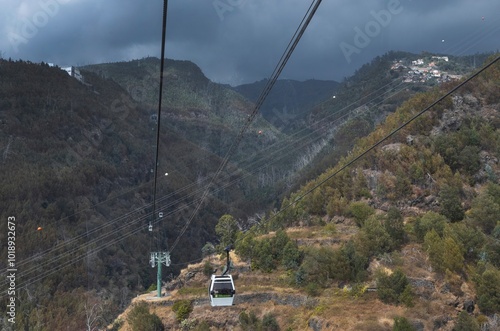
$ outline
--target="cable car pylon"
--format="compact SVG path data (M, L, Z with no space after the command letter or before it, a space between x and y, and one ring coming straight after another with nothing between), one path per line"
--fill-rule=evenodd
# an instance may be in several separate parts
M156 266L158 267L157 276L157 296L159 299L162 295L161 296L162 280L162 265L165 265L166 267L170 266L171 263L170 254L169 252L151 252L150 263L151 267L155 267Z

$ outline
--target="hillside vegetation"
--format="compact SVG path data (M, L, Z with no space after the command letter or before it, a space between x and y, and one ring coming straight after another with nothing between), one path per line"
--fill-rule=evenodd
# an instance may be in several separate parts
M211 108L202 109L207 115L199 115L201 109L177 110L168 107L163 113L168 120L161 130L159 170L162 179L157 188L157 211L163 212L168 221L160 222L151 216L152 186L156 131L156 111L147 104L134 99L133 94L114 81L93 72L82 70L84 81L80 82L60 69L43 64L0 60L0 149L1 153L0 194L2 205L0 217L5 220L13 216L16 220L16 260L20 271L16 279L17 310L16 325L19 329L58 330L63 325L70 329L80 329L95 306L103 313L95 325L106 325L127 305L132 297L155 282L156 272L147 264L154 240L166 245L176 239L215 170L236 133L232 122L204 120L215 111ZM220 188L208 197L206 206L192 221L192 228L179 240L179 246L185 248L172 254L175 261L188 261L198 258L203 244L214 239L216 223L221 214L230 211L236 215L253 214L257 200L247 201L246 197L259 186L253 175L230 163L215 186ZM273 132L264 140L254 132L243 147L246 153L251 153L271 143ZM231 108L233 119L245 120L251 104L241 103L239 107ZM227 185L241 179L242 172L246 181L239 185ZM169 271L176 275L183 264L178 264ZM6 243L7 231L1 231L0 241ZM5 308L8 298L5 291L1 299ZM7 257L7 246L2 244L1 253ZM12 325L2 318L2 329ZM154 231L148 233L148 225L153 220ZM5 258L0 266L5 273L7 268ZM191 72L183 72L182 80ZM244 99L236 95L232 100Z
M167 329L194 330L498 330L500 306L500 187L499 183L500 97L500 66L498 62L474 80L394 134L382 144L343 170L345 166L452 88L457 83L445 83L427 92L418 94L403 103L372 132L356 142L351 152L334 166L283 200L280 211L270 213L247 231L237 230L237 220L229 215L221 217L218 224L219 248L231 243L235 246L233 274L236 278L237 294L236 305L228 308L210 308L206 294L206 282L214 267L219 268L225 262L209 256L202 264L190 266L177 280L167 284L168 296L142 307L141 302L151 301L149 295L139 298L115 324L114 329L138 330L129 314L143 308L148 316L158 316Z
M437 289L450 297L439 324L451 326L457 309L471 297L483 316L477 320L491 322L497 300L483 284L495 284L498 252L496 213L498 78L497 67L391 139L386 145L301 199L296 199L441 93L438 88L402 104L411 96L432 86L400 85L401 96L372 100L369 95L377 90L370 82L387 81L387 93L399 79L385 69L398 59L392 53L373 61L343 83L334 101L331 96L283 131L259 116L242 138L240 145L194 217L187 223L212 177L252 110L253 104L227 86L210 82L196 65L187 61L168 61L159 150L156 215L152 215L154 157L156 142L159 60L153 58L81 68L82 82L56 67L20 61L0 60L0 83L1 219L15 218L16 254L16 330L70 330L103 328L112 323L138 293L154 289L156 270L148 265L150 251L166 247L179 238L178 249L172 252L172 264L164 275L170 295L159 301L166 305L176 303L174 311L157 309L158 319L144 304L132 312L130 324L125 316L122 326L148 330L140 321L146 321L153 328L163 325L179 329L179 320L186 320L184 328L241 329L283 328L357 328L362 320L366 329L392 322L393 313L429 324L421 310ZM206 304L206 277L222 264L213 254L232 242L234 246L235 276L239 275L237 306L221 311L215 321ZM354 308L363 301L367 307L356 320L345 318L340 306ZM379 299L375 288L399 280L401 287L387 290L387 298ZM9 296L3 291L1 329L12 327L5 317ZM206 260L176 278L188 261L199 261L203 254ZM385 279L374 271L379 264L396 275ZM382 306L388 317L379 322L380 300L390 300ZM7 243L8 231L0 231L0 242ZM7 259L2 259L0 267L7 274ZM7 257L8 245L2 245L0 254ZM355 108L339 108L339 101ZM415 310L406 310L406 304L414 304ZM2 280L2 288L7 288L8 279ZM477 225L477 231L471 231L470 224ZM341 119L328 116L342 113ZM386 118L385 124L371 133Z

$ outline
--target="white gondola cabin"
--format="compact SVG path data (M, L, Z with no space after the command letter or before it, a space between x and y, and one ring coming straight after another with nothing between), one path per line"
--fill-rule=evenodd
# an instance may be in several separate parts
M211 306L232 306L233 304L235 293L235 288L232 276L230 275L212 275L209 287L209 293Z

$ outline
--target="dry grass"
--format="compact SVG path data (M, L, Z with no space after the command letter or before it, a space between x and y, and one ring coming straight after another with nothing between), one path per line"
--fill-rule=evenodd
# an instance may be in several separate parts
M401 253L389 255L371 263L375 266L389 270L399 267L410 277L431 281L436 287L430 298L416 297L415 306L411 308L383 304L379 299L376 292L365 292L356 297L350 293L333 286L322 290L320 296L307 300L304 305L299 307L288 304L278 304L271 299L264 302L245 301L245 295L258 293L271 294L270 298L290 296L306 297L305 291L290 285L293 278L293 273L281 270L270 273L251 271L246 261L241 261L231 252L231 258L235 266L234 276L238 294L242 295L237 305L230 307L212 307L207 303L196 305L189 318L194 321L206 321L212 326L211 330L239 330L239 315L243 312L254 312L259 319L268 313L274 315L282 330L311 330L311 325L321 325L322 330L382 330L391 330L395 316L403 316L411 320L418 320L424 323L425 330L432 329L434 316L456 316L457 312L451 301L457 298L450 294L443 294L440 290L446 280L432 272L426 254L419 244L412 243L403 248ZM147 294L134 299L150 302L152 309L162 320L169 330L181 330L170 307L161 301L173 302L180 299L201 299L205 297L208 278L203 272L204 261L185 269L179 277L186 280L182 288L171 292L167 298L155 298L153 294ZM292 228L287 231L290 238L301 239L321 240L328 237L323 233L323 227L316 226L308 228ZM356 233L358 228L337 223L335 233L329 236L346 240ZM460 284L460 279L453 279L453 285L457 288ZM470 293L466 283L462 283L463 292ZM125 322L121 330L128 330ZM212 264L219 261L211 257ZM191 276L185 279L189 272Z

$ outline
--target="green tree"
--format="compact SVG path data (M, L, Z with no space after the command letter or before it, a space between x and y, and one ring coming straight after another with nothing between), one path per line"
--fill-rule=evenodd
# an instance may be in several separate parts
M441 238L434 229L426 234L424 241L424 246L429 256L429 258L434 269L439 272L445 272L447 269L453 272L460 272L463 268L464 259L463 255L463 251L460 246L452 237L448 236Z
M395 191L397 198L398 199L402 199L408 197L411 193L412 191L411 184L410 180L405 172L398 170L396 173Z
M390 252L395 245L391 238L386 229L380 220L373 216L364 222L364 224L358 233L356 237L356 243L359 252L366 256L375 256L384 253Z
M471 176L478 172L481 166L480 157L480 148L477 146L471 146L467 145L460 152L458 156L458 161L460 165L464 172Z
M445 230L445 236L451 236L455 241L455 242L461 246L464 257L471 259L477 258L479 254L481 248L484 244L485 238L484 234L479 230L473 226L469 226L464 222L457 222L449 225Z
M213 264L209 262L211 261L205 261L204 265L203 266L203 273L204 275L209 277L213 274L214 270Z
M348 262L350 275L349 280L353 281L360 282L366 279L367 275L367 271L366 270L369 264L369 256L364 254L357 249L355 244L351 239L341 247L341 252L345 257Z
M492 236L497 239L500 239L500 221L499 221L492 232Z
M253 266L264 271L269 272L273 271L277 267L277 263L275 261L273 257L273 247L270 238L265 238L260 241L258 245L254 250L254 255Z
M414 295L408 280L406 276L400 269L396 269L391 275L387 275L386 273L382 271L378 272L376 277L377 283L377 292L380 300L385 303L392 304L400 304L402 303L408 306L413 306L413 299Z
M449 237L444 237L444 252L443 256L444 268L456 273L460 272L464 266L464 258L461 250L459 245L453 238Z
M226 214L221 217L215 227L215 231L218 236L220 240L220 244L218 246L218 251L221 252L225 249L224 248L235 243L239 229L237 221L230 215Z
M452 222L461 221L464 217L464 211L461 203L459 190L449 185L444 185L439 194L440 209L440 213L448 218Z
M443 272L445 271L443 258L444 254L444 247L442 238L439 235L433 228L425 235L424 242L424 247L428 253L431 264L433 268L437 271Z
M426 234L432 229L436 231L439 236L443 236L445 226L447 222L446 217L440 214L430 211L421 217L417 219L414 225L414 232L417 237L418 241L423 241Z
M254 231L251 230L246 233L241 232L238 234L238 238L236 242L235 250L238 255L239 256L244 259L252 259L255 254L255 250L258 244L256 240L255 241L255 236Z
M500 185L490 182L489 182L486 187L487 193L489 195L494 199L495 203L499 204L500 206Z
M404 227L404 220L400 210L392 206L388 211L384 224L385 229L391 238L393 243L393 249L398 248L405 243L406 239L406 235Z
M483 313L488 314L498 313L500 310L500 270L491 267L484 271L478 280L478 286L477 290L478 304L479 307Z
M281 262L284 267L288 269L293 269L297 268L300 264L302 256L302 255L296 243L289 241L289 243L288 241L283 249L283 252Z
M495 227L500 217L500 205L496 203L494 198L490 195L484 192L477 197L472 201L472 206L468 214L470 219L473 224L481 228L486 234L490 234Z
M332 265L331 261L334 253L333 249L325 247L315 248L311 247L306 250L304 258L301 266L307 274L307 281L310 283L315 283L322 286L326 286L332 278L331 269Z

